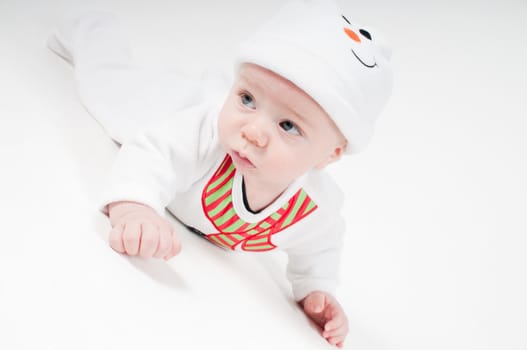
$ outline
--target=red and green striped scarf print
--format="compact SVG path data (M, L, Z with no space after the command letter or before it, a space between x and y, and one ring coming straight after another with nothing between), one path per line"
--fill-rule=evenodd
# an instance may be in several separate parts
M317 207L304 190L300 189L278 210L259 222L249 223L242 220L235 212L232 201L232 192L235 170L231 157L227 155L205 187L202 193L202 206L205 214L209 220L220 233L206 234L208 240L222 247L233 250L241 244L241 250L256 252L272 250L276 247L271 241L271 236L294 224L314 211Z

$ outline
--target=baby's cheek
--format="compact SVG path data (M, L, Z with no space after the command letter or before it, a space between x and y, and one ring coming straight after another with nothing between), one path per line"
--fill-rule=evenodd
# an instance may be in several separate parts
M221 143L228 135L228 126L226 118L224 114L220 114L219 118L218 119L218 133Z
M280 150L277 152L275 152L274 163L274 167L279 170L279 176L287 179L291 181L299 177L304 174L306 170L301 161L301 156L286 156L287 152L286 150Z

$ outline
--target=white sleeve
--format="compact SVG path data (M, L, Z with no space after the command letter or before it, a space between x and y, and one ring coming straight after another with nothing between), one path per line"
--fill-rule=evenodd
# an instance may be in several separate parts
M324 291L334 295L338 278L340 263L340 258L343 238L344 226L344 221L339 214L328 222L326 226L319 228L316 235L314 235L300 244L285 249L288 256L287 277L292 284L293 294L296 301L302 300L310 293L314 291Z
M210 164L210 159L217 150L217 134L215 130L215 117L211 111L206 111L206 106L201 105L188 110L155 128L140 133L122 146L111 171L108 183L100 201L100 210L107 214L106 205L112 202L125 200L138 202L148 205L161 214L173 198L176 192L183 191L189 187L207 170L206 166Z

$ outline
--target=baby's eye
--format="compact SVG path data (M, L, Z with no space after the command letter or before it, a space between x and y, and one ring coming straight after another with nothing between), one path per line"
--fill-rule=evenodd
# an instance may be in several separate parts
M280 127L285 131L291 134L296 135L300 135L300 131L294 123L290 121L286 120L279 123Z
M242 104L252 109L256 108L255 107L253 97L246 93L242 93L240 96Z

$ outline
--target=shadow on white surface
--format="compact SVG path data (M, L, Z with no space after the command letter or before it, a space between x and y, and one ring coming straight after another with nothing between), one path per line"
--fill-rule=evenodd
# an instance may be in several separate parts
M131 265L146 276L148 276L151 280L164 286L184 291L188 291L188 286L180 275L173 269L172 265L163 260L153 259L143 259L139 257L131 257L119 255ZM108 244L108 248L110 249L108 242L108 235L110 227L107 218L99 212L93 220L95 220L97 234L104 242Z

